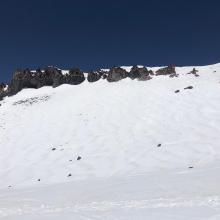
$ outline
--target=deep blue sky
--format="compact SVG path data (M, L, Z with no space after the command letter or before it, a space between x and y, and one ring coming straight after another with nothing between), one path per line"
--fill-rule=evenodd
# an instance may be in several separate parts
M211 0L207 1L201 0L135 0L131 1L127 0L49 0L7 0L0 2L0 81L6 81L10 78L13 71L18 68L32 68L43 67L47 65L55 65L62 68L66 68L78 66L84 70L88 70L103 67L109 67L115 65L128 65L141 64L150 66L154 66L170 64L183 65L202 65L220 62L220 0Z

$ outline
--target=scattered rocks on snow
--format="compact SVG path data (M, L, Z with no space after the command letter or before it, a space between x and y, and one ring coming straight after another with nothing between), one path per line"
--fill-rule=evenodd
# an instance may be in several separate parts
M13 103L13 105L19 105L23 104L21 105L27 105L25 106L31 105L35 103L44 102L48 100L49 100L50 97L48 96L43 96L39 97L35 97L23 100L18 101Z
M172 78L180 76L178 75L180 74L172 73L174 74L170 74L169 77Z
M187 74L192 74L197 77L199 77L198 73L197 75L198 69L197 71L194 67L193 70Z

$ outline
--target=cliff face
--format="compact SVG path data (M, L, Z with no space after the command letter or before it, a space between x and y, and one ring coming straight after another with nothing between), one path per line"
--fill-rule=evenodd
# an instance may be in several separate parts
M13 75L9 85L7 87L4 83L0 84L0 101L6 96L10 96L16 94L24 88L34 88L38 89L44 86L49 86L56 87L60 85L65 84L77 85L83 82L86 78L83 72L78 68L74 68L69 70L68 72L64 73L59 69L55 67L50 66L43 69L38 69L35 71L30 71L29 69L21 70L16 70ZM114 67L109 70L103 71L105 70L92 71L88 73L87 80L90 82L95 82L101 79L105 79L109 82L116 82L123 79L128 77L132 79L137 79L143 81L151 79L151 75L154 75L154 72L144 67L133 66L129 72L124 69L120 67ZM175 74L175 66L169 66L164 68L163 68L156 71L156 75L170 75Z

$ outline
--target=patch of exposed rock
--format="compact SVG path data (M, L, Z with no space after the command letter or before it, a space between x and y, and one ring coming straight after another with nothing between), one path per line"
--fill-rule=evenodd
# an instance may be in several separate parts
M56 87L65 84L78 85L85 81L85 77L83 72L78 68L71 68L68 72L64 74L61 70L57 68L52 66L48 66L48 67L41 69L40 68L35 71L31 71L30 69L25 69L23 70L19 69L15 71L8 87L4 84L0 84L0 100L2 100L5 96L9 96L17 94L20 91L25 88L33 88L37 89L45 86L49 86ZM177 77L174 64L166 67L159 69L154 73L152 70L149 70L145 67L133 66L129 72L124 69L120 67L113 67L109 70L102 70L92 71L88 73L87 79L89 83L95 82L101 79L105 79L109 82L116 82L128 77L133 80L136 79L140 81L145 81L151 79L153 75L168 75L171 77ZM196 70L193 70L192 74L196 73Z
M120 67L115 67L111 68L107 75L107 81L110 82L116 82L123 79L127 77L128 75L127 71L123 69Z
M11 81L9 87L9 95L13 95L20 91L24 88L37 88L35 89L45 86L51 86L56 87L60 85L65 84L77 85L81 83L85 80L85 77L83 73L80 69L76 68L74 69L70 69L68 74L64 75L63 75L61 70L55 67L46 67L44 70L38 69L34 72L29 70L30 69L22 70L18 70L14 73Z
M154 74L152 70L148 71L149 70L145 67L143 67L133 66L128 74L128 76L132 79L137 79L141 81L142 81L150 80L152 78L149 76Z
M87 78L88 82L95 82L99 80L104 73L101 71L90 71L88 74Z
M8 86L6 84L2 83L0 83L0 101L7 95L8 91Z
M194 68L192 68L194 69L187 74L191 74L197 77L200 76L197 74L198 70L197 70Z
M175 65L169 65L169 66L162 68L161 68L156 71L156 75L172 75L170 74L175 75L176 74Z

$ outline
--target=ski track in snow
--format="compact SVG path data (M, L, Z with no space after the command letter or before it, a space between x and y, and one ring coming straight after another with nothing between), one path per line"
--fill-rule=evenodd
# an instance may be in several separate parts
M5 217L13 215L39 214L47 213L51 213L76 212L74 213L82 212L86 212L99 211L104 212L113 210L130 209L128 210L135 209L147 209L170 208L177 208L182 207L180 208L195 207L204 207L209 206L207 207L215 208L220 206L220 197L216 196L204 198L187 199L178 198L174 199L163 199L163 198L152 200L139 200L123 201L111 202L107 201L97 202L93 202L88 204L78 205L66 205L55 207L57 206L53 206L42 204L38 207L36 207L25 205L12 208L4 208L4 207L0 209L0 217ZM17 202L23 203L29 202L25 200L18 200Z

